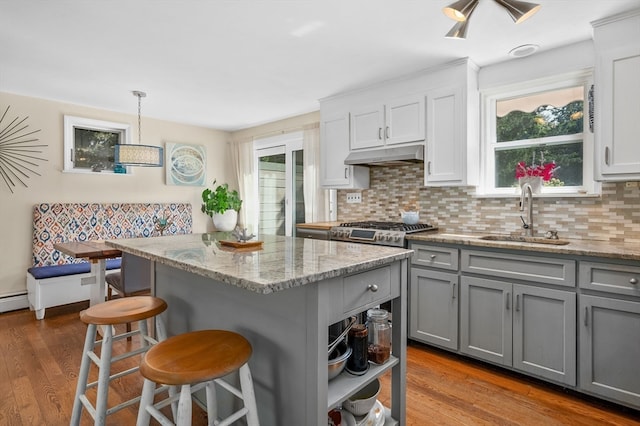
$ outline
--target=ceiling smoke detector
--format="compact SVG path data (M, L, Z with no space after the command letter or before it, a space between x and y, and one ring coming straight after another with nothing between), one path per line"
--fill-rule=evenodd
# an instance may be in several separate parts
M537 52L540 47L539 45L531 44L527 44L516 47L509 51L509 56L516 58L520 58L524 57L529 56Z

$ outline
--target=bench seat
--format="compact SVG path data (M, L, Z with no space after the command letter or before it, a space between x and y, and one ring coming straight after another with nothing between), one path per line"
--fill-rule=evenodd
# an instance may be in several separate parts
M44 266L28 268L28 271L35 279L40 280L44 279L90 272L91 264L88 262L82 262L80 263L76 263ZM116 259L108 259L106 262L106 269L108 270L119 269L121 264L121 258Z

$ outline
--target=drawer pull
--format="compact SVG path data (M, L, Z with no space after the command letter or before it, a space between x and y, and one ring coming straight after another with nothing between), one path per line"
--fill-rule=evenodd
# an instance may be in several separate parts
M367 288L369 290L372 292L377 292L378 290L378 285L376 284L369 284Z
M633 284L634 285L638 283L638 280L636 278L632 278L629 280L630 284Z
M437 256L436 254L431 254L430 256L431 260L435 260Z

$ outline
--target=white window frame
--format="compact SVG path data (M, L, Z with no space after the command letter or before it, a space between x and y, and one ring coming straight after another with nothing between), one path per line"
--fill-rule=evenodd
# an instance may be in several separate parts
M580 134L545 138L545 144L552 144L556 141L566 143L573 139L578 140L582 139L583 145L583 185L579 187L543 187L542 192L538 197L574 197L599 195L601 186L594 179L594 135L589 128L589 110L588 93L593 83L592 70L586 70L504 86L481 90L481 140L483 157L481 163L481 175L480 184L477 190L477 195L494 197L520 195L520 189L516 187L510 188L495 188L495 151L496 146L505 147L517 147L531 144L532 140L504 142L496 143L496 102L499 100L523 96L540 92L578 86L584 86L584 131Z
M110 170L93 171L85 168L76 168L74 163L75 141L75 129L78 128L90 130L120 133L120 144L131 144L130 124L112 122L72 116L64 115L64 166L63 171L66 172L88 174L95 174L99 173L106 174L120 174ZM122 174L131 174L131 167L125 166L126 172Z

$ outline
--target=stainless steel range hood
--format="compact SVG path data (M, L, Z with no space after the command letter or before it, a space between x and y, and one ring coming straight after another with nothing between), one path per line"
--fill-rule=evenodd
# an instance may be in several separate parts
M413 163L424 162L424 145L413 145L411 146L403 146L380 149L376 149L357 151L351 152L344 161L345 165L386 165L403 164L408 162Z

